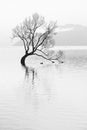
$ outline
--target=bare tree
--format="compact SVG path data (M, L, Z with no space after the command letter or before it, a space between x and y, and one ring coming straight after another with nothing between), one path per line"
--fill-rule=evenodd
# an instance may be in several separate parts
M48 49L48 48L53 46L55 43L54 38L53 40L53 35L57 34L55 32L55 28L56 30L57 26L56 22L51 22L48 24L47 25L44 19L44 17L40 16L36 13L32 15L32 17L30 17L27 19L25 19L23 23L19 25L16 26L13 30L13 38L19 38L23 43L24 48L25 52L25 54L21 59L21 63L24 67L25 65L25 60L27 56L31 55L35 55L45 58L45 59L50 61L53 62L53 60L58 60L58 56L54 58L53 57L52 52L50 56Z

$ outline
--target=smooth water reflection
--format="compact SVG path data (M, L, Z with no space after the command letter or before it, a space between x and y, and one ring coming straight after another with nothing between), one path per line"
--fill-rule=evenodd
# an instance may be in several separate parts
M6 63L2 56L0 67L0 130L54 130L86 130L87 128L87 58L82 57L74 58L66 59L64 64L50 64L44 65L46 64L40 65L40 63L38 68L34 68L33 66L24 68L23 69L19 63L20 56L19 58L17 52L17 56L12 56L13 53L9 52L8 56L4 58L7 58Z
M37 77L37 73L35 69L36 68L31 67L27 67L27 66L23 69L25 69L25 82L27 82L31 81L32 86L34 86L35 78Z

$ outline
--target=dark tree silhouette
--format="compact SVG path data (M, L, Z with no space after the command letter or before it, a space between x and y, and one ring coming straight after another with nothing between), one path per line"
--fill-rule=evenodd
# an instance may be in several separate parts
M48 48L53 46L55 43L54 38L53 40L53 35L57 34L55 32L55 28L56 30L57 26L56 22L51 22L48 24L47 25L44 19L44 17L40 16L36 13L32 15L32 17L30 17L27 19L25 19L23 23L19 25L16 26L13 30L13 38L19 38L23 43L24 48L25 52L25 54L21 59L21 63L23 66L27 66L25 64L25 60L27 56L34 55L40 56L41 57L52 62L55 60L58 60L60 56L60 54L58 55L57 53L56 58L53 53L54 52L49 51L49 49Z

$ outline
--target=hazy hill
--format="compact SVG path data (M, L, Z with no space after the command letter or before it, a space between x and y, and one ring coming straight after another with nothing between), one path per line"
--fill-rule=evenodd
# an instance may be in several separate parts
M87 45L87 27L85 26L80 25L66 24L68 25L60 26L59 29L58 34L54 37L55 39L56 45L60 45L60 46L64 45L64 46L68 45L71 46L76 45L76 46L78 45L82 46L83 45ZM15 45L19 46L23 44L21 42L17 42Z
M59 33L55 36L56 44L57 45L65 45L63 46L68 45L72 45L70 46L75 45L87 45L87 27L79 25L64 25L66 26L62 26L61 25L60 30L64 30L63 31L59 31Z

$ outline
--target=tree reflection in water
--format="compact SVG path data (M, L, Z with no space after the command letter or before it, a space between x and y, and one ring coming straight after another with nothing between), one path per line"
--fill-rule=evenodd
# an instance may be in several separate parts
M50 102L54 96L52 95L54 95L54 91L52 91L54 87L53 85L56 85L51 82L53 78L53 73L54 75L54 80L55 78L55 65L54 67L52 66L43 66L42 68L36 69L32 67L26 67L28 66L24 67L24 72L25 72L23 85L23 94L20 94L23 96L24 93L24 96L25 102L28 102L26 103L30 105L31 103L32 105L33 106L35 111L37 111L39 109L40 105L43 105L42 100L46 103L46 102L49 103L50 103ZM52 74L51 72L50 70L52 70Z
M24 80L27 82L31 83L32 87L33 88L34 88L35 82L35 78L37 77L37 73L35 69L36 68L30 67L25 66L24 68L25 70L25 76Z

